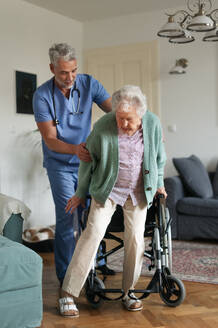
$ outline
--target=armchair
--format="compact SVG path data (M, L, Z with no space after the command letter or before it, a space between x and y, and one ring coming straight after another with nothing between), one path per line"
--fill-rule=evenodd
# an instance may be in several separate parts
M12 240L17 242L22 243L23 220L26 220L29 216L31 212L29 208L21 201L17 199L8 196L0 193L0 234Z
M26 205L16 199L0 194L0 261L1 265L0 276L0 318L1 328L17 327L21 328L32 327L37 327L41 326L42 314L42 260L40 256L30 249L22 245L22 236L23 218L26 218L30 212Z

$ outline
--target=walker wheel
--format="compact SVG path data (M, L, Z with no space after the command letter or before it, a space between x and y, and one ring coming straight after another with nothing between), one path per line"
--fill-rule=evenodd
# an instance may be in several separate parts
M171 307L175 307L179 305L184 301L186 293L185 288L182 282L182 281L171 275L168 275L163 278L162 282L162 286L160 286L160 296L164 303Z
M105 289L104 283L103 282L100 278L96 277L94 277L94 284L92 287L90 284L90 279L87 279L85 287L85 292L87 300L91 303L92 307L97 309L98 308L99 308L103 301L103 300L100 295L100 291L98 292L96 292L96 290L101 289Z

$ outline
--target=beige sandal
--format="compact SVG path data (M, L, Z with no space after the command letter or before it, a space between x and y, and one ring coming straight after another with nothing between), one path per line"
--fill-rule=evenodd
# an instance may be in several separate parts
M142 302L138 299L136 298L134 294L131 294L132 297L135 297L135 299L130 298L127 294L122 300L122 302L125 308L129 311L139 311L143 309L143 307Z
M76 306L72 297L64 297L59 299L59 309L60 315L64 316L65 317L77 317L79 316L79 312Z

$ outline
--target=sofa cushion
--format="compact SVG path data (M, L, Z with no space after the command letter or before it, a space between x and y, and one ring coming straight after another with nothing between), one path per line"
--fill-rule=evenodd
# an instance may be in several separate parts
M218 165L217 165L215 174L213 180L213 185L214 195L217 199L218 195Z
M5 292L33 287L41 284L42 274L42 258L36 253L30 249L19 243L10 240L0 235L0 282L1 280L0 289L0 293Z
M26 328L41 327L41 324L43 312L42 291L42 260L39 255L21 244L10 240L0 235L0 316L1 328Z
M198 157L194 155L191 156L186 158L173 158L173 162L183 181L183 182L190 194L196 197L206 198L210 198L213 197L213 191L210 179L208 174L204 166Z
M187 197L180 199L177 203L177 210L179 213L186 214L192 216L217 217L218 219L218 199L205 199L194 197Z

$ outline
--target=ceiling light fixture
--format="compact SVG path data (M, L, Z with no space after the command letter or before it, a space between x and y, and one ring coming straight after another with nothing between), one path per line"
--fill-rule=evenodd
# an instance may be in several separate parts
M168 17L168 21L157 34L158 36L163 37L169 38L169 43L176 43L181 44L193 42L195 39L191 32L207 32L205 36L203 37L202 41L211 41L213 42L218 41L218 8L211 11L212 7L211 0L187 0L187 6L190 12L184 10L180 10L172 14L166 14Z
M203 38L203 41L209 41L214 42L218 41L218 23L216 23L216 29L212 31L207 32Z

